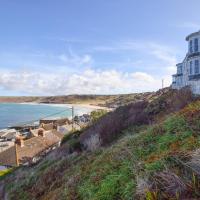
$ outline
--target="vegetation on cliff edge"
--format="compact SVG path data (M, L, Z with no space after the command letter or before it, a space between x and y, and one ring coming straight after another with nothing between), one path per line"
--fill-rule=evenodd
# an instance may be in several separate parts
M90 200L131 199L184 199L196 199L200 198L200 137L200 100L191 103L176 113L171 113L160 121L159 120L152 124L145 124L131 125L123 130L117 139L105 147L100 147L93 151L76 151L76 147L70 154L68 150L70 143L67 141L58 149L37 165L30 168L20 168L6 178L2 183L5 187L4 192L9 199L39 199L43 200L56 199L85 199Z

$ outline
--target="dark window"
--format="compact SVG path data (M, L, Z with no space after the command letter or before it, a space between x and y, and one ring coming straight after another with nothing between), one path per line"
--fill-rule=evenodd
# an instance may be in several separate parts
M189 46L190 50L190 53L193 53L193 42L194 41L190 40L190 48Z
M181 74L182 72L182 66L179 66L178 69L178 74Z
M191 75L193 71L192 68L192 61L190 61L190 73Z
M195 60L195 74L199 74L199 60Z
M198 52L198 38L195 38L194 43L194 48L195 52Z

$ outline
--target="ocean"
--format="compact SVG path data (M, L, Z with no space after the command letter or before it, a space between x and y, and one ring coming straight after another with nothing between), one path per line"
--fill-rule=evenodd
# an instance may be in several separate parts
M27 104L7 103L0 103L0 129L2 129L6 128L10 126L20 125L33 121L37 121L42 118L51 117L66 117L70 118L72 115L71 107L70 105L56 104ZM90 113L90 112L95 109L79 106L74 106L74 115L81 115L85 113Z

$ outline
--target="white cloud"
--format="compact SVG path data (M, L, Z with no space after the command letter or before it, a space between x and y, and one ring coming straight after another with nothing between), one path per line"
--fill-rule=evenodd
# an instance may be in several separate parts
M80 67L82 65L87 65L92 63L92 57L90 55L86 54L82 56L79 56L75 54L70 53L69 55L67 54L62 54L58 56L59 59L65 63L63 64L65 64L72 67L78 67L76 66Z
M108 64L111 66L108 70L103 66L105 70L93 68L95 65L93 58L90 54L77 55L69 49L67 53L52 55L42 55L42 57L48 57L50 64L52 60L59 60L62 66L57 65L55 61L54 67L44 67L37 68L29 67L19 70L11 71L0 69L0 87L6 90L17 91L33 95L53 95L76 94L104 94L127 93L149 91L156 90L161 87L161 79L165 78L165 86L169 86L171 82L171 76L175 71L176 58L175 54L176 50L172 47L166 45L162 45L154 42L136 41L124 41L108 46L96 47L95 51L103 51L107 52L114 51L131 51L140 52L140 54L154 59L151 60L157 60L158 66L155 66L154 75L146 73L145 63L152 62L148 60L142 59L138 62L131 59L127 61L126 65L134 68L126 72L125 64L121 61L114 64ZM134 71L135 67L142 64L141 70ZM123 69L123 72L119 70L112 70L118 63L118 69ZM158 74L162 74L163 76L158 77ZM160 73L161 70L160 66L162 66L162 72Z
M192 22L185 22L183 23L178 25L178 27L182 28L195 29L198 31L200 28L200 23Z
M131 41L123 41L109 45L110 46L98 46L93 49L94 51L103 52L108 52L127 51L134 51L141 52L144 54L148 54L152 55L156 58L165 62L169 63L173 65L176 64L176 56L175 52L179 51L174 47L168 46L163 44L159 44L155 42L147 41L133 41L129 40Z
M129 51L133 52L133 56L135 52L139 53L144 56L144 60L142 60L143 69L144 71L145 64L145 60L148 66L150 63L150 61L146 61L145 58L149 54L155 61L159 61L157 63L157 68L156 66L154 67L158 69L158 73L161 69L164 73L163 77L169 77L166 79L171 80L171 75L175 73L176 69L177 58L176 54L179 52L178 49L172 46L167 45L149 41L134 41L131 40L127 41L123 41L116 43L113 44L109 46L98 46L94 48L94 51L103 52L118 52ZM126 65L136 66L139 64L142 68L141 64L132 63L127 61ZM123 64L120 65L123 66Z
M86 70L81 73L68 74L52 73L51 74L32 72L26 72L16 71L4 72L0 73L0 87L7 90L24 92L29 94L46 95L53 95L76 94L104 94L127 93L147 91L150 91L159 89L161 84L161 80L155 78L148 74L140 72L130 73L123 73L118 71L112 70L100 71L102 70L93 70L89 69L91 70Z

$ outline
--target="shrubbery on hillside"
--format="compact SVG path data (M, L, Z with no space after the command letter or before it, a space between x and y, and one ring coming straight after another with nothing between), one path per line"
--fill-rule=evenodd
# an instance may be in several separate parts
M22 199L22 195L27 199L84 199L90 200L135 199L147 199L151 200L162 199L181 199L185 198L190 199L196 199L200 198L199 191L199 176L200 172L199 168L200 146L200 137L197 133L194 124L199 123L199 118L194 118L194 121L190 121L190 115L196 113L192 116L198 116L200 112L200 103L199 101L180 111L180 112L169 117L161 123L145 128L134 127L123 131L125 137L121 138L118 142L104 149L97 150L92 153L84 153L66 158L53 158L56 160L50 162L44 161L36 166L33 173L26 171L21 174L20 183L10 182L11 185L7 185L7 191L9 191L11 199Z
M95 110L90 113L91 119L93 123L97 122L97 120L98 120L106 114L107 114L107 111L102 109L98 109L100 110Z
M74 137L79 140L78 134L69 136L60 148L55 151L33 168L19 169L14 174L7 177L4 181L6 196L12 200L19 199L46 199L50 200L59 199L85 199L89 200L136 199L147 199L151 200L164 199L196 199L200 198L199 192L200 178L199 160L200 154L200 138L199 134L200 128L200 101L193 102L177 113L171 115L171 107L177 111L193 100L192 95L186 90L177 91L171 90L161 95L161 100L155 99L150 102L144 101L122 107L111 113L109 113L103 117L91 127L84 131L81 135L81 142L88 141L89 137L98 134L91 142L93 152L81 152L69 154L68 148L72 145L72 147L76 147L73 142ZM107 145L107 148L96 148L103 145ZM178 100L181 97L183 101ZM170 117L166 115L170 113Z
M134 103L129 104L118 108L114 111L101 118L99 121L89 128L84 131L81 135L80 140L81 144L86 148L84 149L93 150L100 146L108 144L121 135L121 131L129 127L129 126L136 125L151 124L161 120L165 116L170 113L178 111L186 105L193 100L191 92L189 89L186 88L179 91L173 90L171 89L166 92L162 93L162 90L158 92L159 98L155 98L150 102L144 100Z

